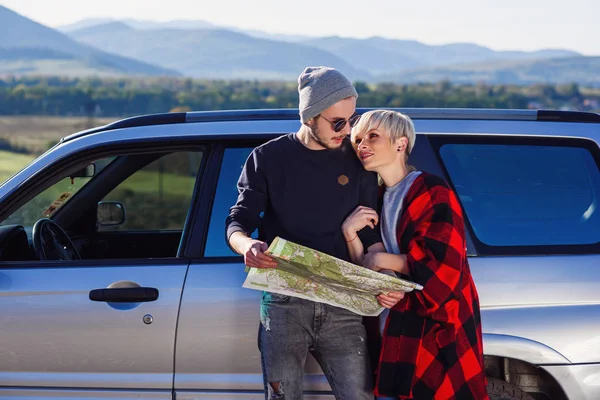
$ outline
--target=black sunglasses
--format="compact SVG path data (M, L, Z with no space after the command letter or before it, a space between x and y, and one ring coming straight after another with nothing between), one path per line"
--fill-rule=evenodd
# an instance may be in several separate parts
M337 119L333 121L331 121L326 118L322 115L319 116L330 123L332 128L336 133L341 131L345 127L347 122L350 124L350 127L354 127L358 122L360 119L361 115L360 114L356 114L354 115L348 119Z

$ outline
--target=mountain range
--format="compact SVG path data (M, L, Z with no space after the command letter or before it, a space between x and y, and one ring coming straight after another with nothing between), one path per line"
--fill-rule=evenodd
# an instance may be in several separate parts
M178 21L162 22L131 20L92 19L53 29L28 19L0 5L0 75L13 74L47 74L77 76L91 75L106 76L181 76L212 79L237 79L294 80L306 65L326 65L338 68L353 80L408 83L438 81L445 79L462 83L485 81L491 83L525 84L542 82L553 83L576 82L587 85L600 86L600 57L587 57L567 49L545 49L531 52L517 51L498 51L471 43L458 43L443 45L429 45L417 41L375 37L362 39L334 37L313 37L294 35L283 35L219 26L203 21Z
M325 50L300 43L295 43L256 38L242 33L220 29L171 29L141 30L135 29L121 22L112 22L101 25L94 26L71 32L70 37L78 41L115 54L126 55L145 62L181 71L185 76L221 79L233 78L258 79L295 79L306 65L329 65L338 68L354 79L370 79L369 74L354 67L342 58Z
M0 74L42 74L65 75L84 75L99 74L107 76L130 75L181 75L178 71L165 68L128 57L108 53L96 48L81 43L56 30L47 27L22 16L0 5Z

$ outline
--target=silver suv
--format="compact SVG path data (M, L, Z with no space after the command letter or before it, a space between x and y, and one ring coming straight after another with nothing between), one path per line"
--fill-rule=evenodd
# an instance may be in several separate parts
M177 113L136 117L69 136L0 186L0 398L200 399L263 399L263 381L257 344L260 292L241 288L245 275L240 256L234 255L225 243L224 220L237 195L236 181L251 149L267 140L299 128L298 110L259 110L253 111ZM419 135L410 162L418 168L445 177L457 191L466 215L470 263L481 299L487 376L492 399L600 400L600 115L588 113L521 110L404 109L414 120ZM306 399L332 399L327 382L313 359L306 366Z

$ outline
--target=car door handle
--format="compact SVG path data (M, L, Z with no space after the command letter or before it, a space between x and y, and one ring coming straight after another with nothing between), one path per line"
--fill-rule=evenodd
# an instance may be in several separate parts
M89 299L93 301L104 302L124 303L125 302L148 302L157 300L159 296L159 292L158 289L150 287L134 287L132 288L110 288L94 289L89 292Z

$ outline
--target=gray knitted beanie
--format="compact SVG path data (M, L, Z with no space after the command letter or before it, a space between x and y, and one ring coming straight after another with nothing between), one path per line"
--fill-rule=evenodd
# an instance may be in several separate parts
M316 116L339 101L349 97L353 96L358 98L358 94L350 81L336 69L328 67L307 67L301 74L298 79L299 103L299 111L301 122L303 123Z

